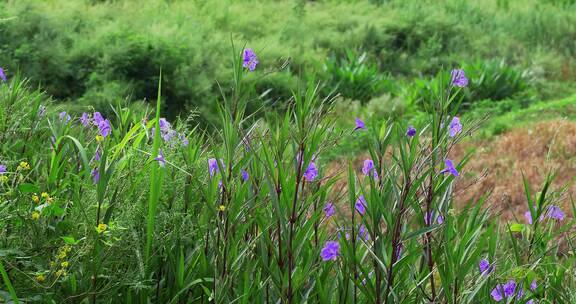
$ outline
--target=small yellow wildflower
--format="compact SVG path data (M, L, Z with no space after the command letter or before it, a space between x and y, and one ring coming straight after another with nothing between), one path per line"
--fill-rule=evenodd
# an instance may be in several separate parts
M63 251L68 252L70 252L72 248L68 245L65 245L63 249Z
M47 203L50 204L52 203L54 199L51 197L47 197L49 198L46 198Z
M3 183L7 183L9 179L8 180L8 176L4 175L0 175L0 181Z
M101 135L97 135L96 137L96 141L99 142L100 142L104 141L104 137Z
M45 199L49 198L50 197L48 193L46 192L42 192L41 195L42 198Z
M61 250L58 255L58 258L61 260L65 258L66 258L67 254L67 252L62 250Z
M50 267L53 268L56 266L56 263L53 261L50 262Z
M36 281L40 283L44 282L45 280L45 276L41 274L40 274L36 276Z
M40 213L36 211L34 211L31 216L32 220L38 220L40 217Z
M66 273L65 269L59 269L59 270L55 272L57 273L55 273L57 277L64 276L66 276L67 273Z
M30 166L28 162L23 162L25 161L21 162L20 163L18 167L19 169L24 170L30 170Z
M32 196L32 201L37 204L41 201L40 200L39 197L35 194L33 195Z
M101 223L96 227L96 231L100 234L106 231L108 227L106 224Z
M226 209L227 208L223 205L220 205L218 208L218 209L220 212L224 212Z
M61 267L63 268L67 268L69 266L69 262L67 261L65 261L61 263Z

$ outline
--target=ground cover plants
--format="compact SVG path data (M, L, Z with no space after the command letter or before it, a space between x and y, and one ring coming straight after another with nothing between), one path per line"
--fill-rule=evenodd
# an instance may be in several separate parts
M425 119L416 123L401 120L354 117L353 124L337 128L333 98L320 96L321 88L315 80L301 81L281 112L262 107L255 112L246 110L257 99L250 77L267 77L257 54L251 48L232 49L232 78L217 105L220 129L207 133L186 119L170 122L162 117L163 75L159 76L155 108L143 114L121 103L110 106L111 116L92 111L75 116L59 109L17 76L7 75L0 85L0 273L0 296L5 302L22 303L486 303L573 303L576 299L574 291L572 230L574 209L562 189L550 187L555 174L551 171L541 186L534 190L524 178L517 181L523 185L527 212L518 213L518 221L501 221L486 200L488 193L477 193L463 209L454 207L454 182L466 174L466 164L475 157L471 153L452 159L452 150L481 127L480 121L461 120L459 110L473 80L457 67L441 72L423 105ZM345 141L365 141L369 152L360 169L348 161L347 169L328 173L325 154ZM335 182L346 181L346 187L336 191Z

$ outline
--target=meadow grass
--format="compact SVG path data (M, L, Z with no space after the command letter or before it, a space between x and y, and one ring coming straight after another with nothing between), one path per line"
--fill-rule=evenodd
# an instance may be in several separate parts
M496 301L510 303L573 303L576 299L574 290L572 229L574 208L565 209L567 198L561 189L552 189L553 172L537 190L523 180L528 214L519 214L520 221L501 222L481 192L463 208L455 208L453 187L474 155L468 154L449 160L452 150L482 126L458 116L469 82L463 76L441 70L432 92L436 98L423 102L424 118L413 124L400 119L358 118L343 126L333 116L335 99L321 96L321 88L316 81L301 81L281 112L262 107L257 112L247 111L256 94L250 77L265 77L266 71L247 71L253 58L235 48L233 52L231 88L217 105L220 128L212 134L178 120L171 123L162 117L163 74L158 78L155 110L143 114L121 103L111 106L112 116L94 112L77 117L57 110L41 92L31 90L28 82L16 77L0 84L0 219L0 269L3 284L0 293L6 302L73 303L481 303ZM366 141L369 156L358 169L349 161L345 171L328 173L326 153L346 141ZM344 181L347 187L339 192L334 184Z

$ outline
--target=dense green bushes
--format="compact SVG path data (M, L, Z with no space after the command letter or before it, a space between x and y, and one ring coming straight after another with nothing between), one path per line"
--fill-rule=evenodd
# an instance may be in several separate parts
M253 79L262 100L272 103L287 98L295 87L296 77L326 68L315 76L325 85L324 94L337 90L345 97L366 102L383 94L398 96L398 87L406 80L425 78L436 74L439 66L452 66L460 62L472 62L476 59L504 61L520 70L535 70L540 81L537 89L548 98L568 93L548 86L549 81L564 83L576 77L576 63L573 58L576 16L569 11L574 6L568 1L484 1L480 4L469 1L429 1L423 5L421 1L272 1L146 1L35 1L10 1L0 4L0 64L13 75L18 70L45 89L58 100L72 100L79 105L93 105L103 111L109 111L106 104L127 98L132 100L153 98L160 68L163 74L166 103L163 110L171 117L188 110L198 109L204 113L205 123L215 123L215 101L230 90L228 83L232 76L224 67L228 64L231 37L238 44L248 43L261 57L262 67L270 72L275 71L288 60L290 64L282 72L270 77ZM470 99L477 100L524 90L517 87L498 88L510 78L503 78L492 84L481 84L491 92L478 91Z

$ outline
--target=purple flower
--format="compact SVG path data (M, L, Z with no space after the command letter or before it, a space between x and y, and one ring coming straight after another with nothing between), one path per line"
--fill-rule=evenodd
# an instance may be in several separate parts
M453 69L451 72L451 84L457 87L466 87L468 84L468 80L466 77L463 69Z
M369 232L368 231L364 225L361 225L359 228L358 233L358 237L362 239L367 242L370 238Z
M366 159L364 162L364 164L362 170L363 174L368 176L371 173L369 172L373 172L373 174L374 178L378 178L378 175L376 171L374 166L374 162L370 159Z
M336 241L327 241L321 251L320 255L323 261L327 261L331 260L335 261L337 258L339 254L339 243Z
M537 288L537 284L536 280L533 280L530 285L530 289L531 291L535 291Z
M406 134L409 137L414 137L416 134L416 130L413 126L409 126L407 131Z
M479 268L480 272L483 276L487 276L493 270L493 266L491 265L487 259L482 259L479 263Z
M179 134L179 139L184 147L188 146L189 145L189 141L185 135L183 134Z
M444 223L444 219L442 215L438 215L437 219L437 223L441 225L442 224Z
M7 82L7 78L5 74L5 72L1 67L0 70L0 78L2 81L3 82Z
M208 161L210 175L212 176L219 171L219 167L216 159L214 158L210 158ZM225 168L224 163L222 159L220 159L220 164L222 167L223 170Z
M249 175L247 171L243 169L241 171L242 180L245 182L247 182L249 179Z
M111 134L111 126L109 120L105 119L107 120L101 120L99 124L98 123L98 128L101 136L106 137Z
M516 288L516 282L512 280L511 280L506 283L507 284L501 285L503 284L497 284L495 288L491 291L491 295L494 300L498 302L505 298L509 298L513 296L514 296Z
M243 67L248 69L251 72L255 70L257 65L258 65L259 61L255 53L251 48L248 48L243 50Z
M366 129L364 121L363 121L359 118L355 118L355 122L356 126L354 130L354 131L360 129Z
M325 214L326 218L330 218L331 216L335 214L335 208L333 203L331 202L327 202L323 209L323 210Z
M96 184L99 182L100 176L98 168L94 168L91 173L93 179L93 183Z
M98 147L95 152L95 154L94 158L96 161L100 161L101 157L101 155L100 148Z
M459 176L459 172L457 170L454 166L452 160L448 159L446 159L445 162L446 167L443 171L439 172L442 174L445 173L449 173L453 175L454 177L458 177Z
M366 208L367 204L364 197L361 195L360 195L355 204L355 209L362 215L364 215L366 211Z
M458 117L453 117L453 118L449 125L449 136L452 137L456 136L456 135L462 131L462 126Z
M563 220L565 216L564 212L557 206L553 205L552 205L548 207L548 212L547 214L549 218L559 220Z
M310 163L304 174L306 181L311 182L315 180L315 179L318 175L318 171L314 163L315 162L310 162Z
M0 174L3 174L7 172L7 168L6 165L0 164Z
M68 113L64 111L59 113L59 117L60 121L65 121L66 123L70 121L71 118L70 115L66 114Z
M103 120L104 122L104 119L101 114L102 113L96 112L94 112L92 116L93 116L93 118L92 123L96 126L98 127Z
M158 156L153 159L158 162L160 166L161 167L165 167L166 162L163 154L162 150L159 150L158 155Z
M81 124L85 127L89 127L88 126L90 123L89 113L88 115L85 111L80 118L80 120Z

